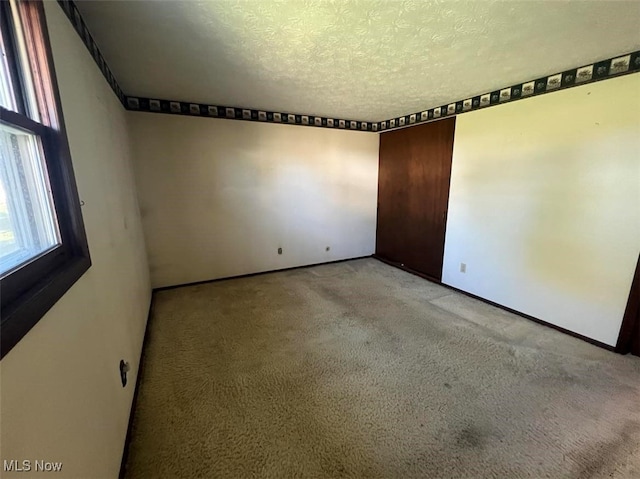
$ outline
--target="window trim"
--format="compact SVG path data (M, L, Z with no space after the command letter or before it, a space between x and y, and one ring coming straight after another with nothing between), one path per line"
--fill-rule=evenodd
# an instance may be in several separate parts
M0 107L0 120L33 132L40 136L56 211L62 244L46 252L0 279L0 360L11 350L91 266L91 261L66 131L55 69L42 0L23 0L24 12L28 12L30 28L39 28L42 44L34 46L40 54L44 54L48 71L32 72L34 82L49 83L44 87L52 93L51 104L45 104L48 111L55 110L56 124L50 127L32 120L24 115L27 108L22 91L18 92L18 113ZM10 35L15 35L9 19L2 19L2 29ZM16 68L17 63L14 57L9 67L13 79L22 75ZM1 0L0 7L4 18L9 6L7 0ZM8 57L17 56L12 48L16 38L10 38ZM33 64L22 66L33 70Z

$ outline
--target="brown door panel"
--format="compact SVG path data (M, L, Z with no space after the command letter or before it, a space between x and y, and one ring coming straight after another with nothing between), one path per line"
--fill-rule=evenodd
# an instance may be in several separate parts
M386 259L403 264L407 267L439 280L441 279L452 156L455 125L455 117L427 124L380 134L380 145L376 254Z
M630 353L640 357L640 256L637 263L624 315L618 340L616 347L616 351L624 354Z

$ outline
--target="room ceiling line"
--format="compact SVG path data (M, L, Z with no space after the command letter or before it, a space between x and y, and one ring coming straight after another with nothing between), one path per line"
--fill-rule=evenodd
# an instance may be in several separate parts
M329 128L368 132L378 132L401 128L453 116L480 109L536 96L640 71L640 50L620 55L510 86L482 94L455 101L436 107L380 121L369 122L295 113L268 111L239 107L131 96L124 93L92 36L83 18L73 0L57 0L61 7L88 50L115 94L126 109L132 111L172 114L196 117L202 117Z
M379 131L400 128L456 115L484 108L554 92L573 87L580 86L633 73L640 73L640 50L638 50L564 71L513 85L490 92L445 104L437 107L404 115L379 122Z

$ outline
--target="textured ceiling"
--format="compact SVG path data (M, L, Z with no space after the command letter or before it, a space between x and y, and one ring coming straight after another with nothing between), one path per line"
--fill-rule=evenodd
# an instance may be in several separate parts
M184 1L80 1L77 5L125 93L133 95L371 121L377 121L447 103L598 60L640 49L640 2L560 2L540 1L518 2L478 1L473 2L372 0L244 0Z

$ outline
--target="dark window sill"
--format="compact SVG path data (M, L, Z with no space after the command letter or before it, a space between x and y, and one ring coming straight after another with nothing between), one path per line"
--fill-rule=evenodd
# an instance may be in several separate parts
M0 360L6 355L52 307L91 266L91 262L89 256L76 256L61 265L39 281L31 288L11 303L3 306L0 315L1 320L0 349Z

